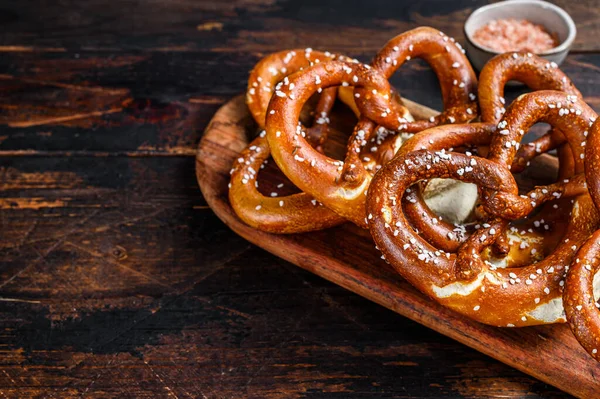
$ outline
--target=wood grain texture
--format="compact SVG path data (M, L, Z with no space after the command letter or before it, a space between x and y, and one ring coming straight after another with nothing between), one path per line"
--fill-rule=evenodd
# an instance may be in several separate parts
M240 1L152 0L36 2L25 0L0 3L0 232L0 397L14 398L189 398L471 398L494 397L525 398L562 398L571 396L259 249L231 231L213 214L199 191L194 172L197 143L213 115L223 103L244 90L249 69L266 52L298 45L343 52L368 62L383 43L405 28L427 23L461 37L460 19L484 1L336 1L246 0ZM559 2L572 13L579 27L578 42L563 67L597 112L599 108L598 1ZM441 104L436 78L422 62L409 62L392 80L406 97L437 109ZM521 92L511 89L509 99Z
M244 90L249 71L261 54L200 52L196 53L150 54L127 56L90 52L76 58L70 53L9 53L0 58L0 93L0 123L8 127L0 132L0 156L195 156L195 148L204 128L223 102ZM408 63L392 77L392 83L406 96L433 108L441 107L441 97L435 76L425 64L417 60ZM562 67L581 90L586 101L596 110L600 110L600 98L597 94L600 87L600 55L594 54L570 55ZM506 94L507 99L515 98L525 89L509 88ZM367 62L376 50L354 55ZM228 65L227 73L221 71L220 65Z
M209 49L220 52L272 52L299 46L309 46L350 53L378 48L398 33L418 26L431 25L458 39L463 39L462 25L467 16L475 9L492 1L485 0L463 1L429 0L411 2L382 0L331 0L325 3L319 0L296 1L290 0L246 0L232 1L204 0L145 1L122 0L117 7L107 7L105 1L95 0L80 2L71 0L62 2L60 8L51 3L43 4L30 0L2 4L1 21L7 31L0 40L0 49L6 52L43 51L59 53L75 50L178 52L190 52ZM552 0L570 13L578 26L578 35L573 51L596 51L600 49L595 39L600 31L600 13L597 0L570 1ZM45 29L48 20L52 21L52 30Z
M223 106L212 119L200 143L196 160L198 182L208 203L218 216L233 230L246 239L276 255L411 319L427 326L576 396L583 398L592 397L598 393L600 365L584 352L566 325L559 325L513 329L496 328L476 323L441 306L420 294L382 260L367 232L349 223L333 228L307 234L275 235L256 230L244 224L235 214L228 201L229 171L238 154L248 143L256 130L242 96L238 96ZM551 181L557 169L556 158L545 156L540 158L530 167L538 178L532 179L531 175L520 176L521 187L539 184L544 180ZM427 117L436 113L407 101L407 106L416 117ZM279 181L263 181L259 185L275 186ZM336 115L332 114L332 125L336 127Z

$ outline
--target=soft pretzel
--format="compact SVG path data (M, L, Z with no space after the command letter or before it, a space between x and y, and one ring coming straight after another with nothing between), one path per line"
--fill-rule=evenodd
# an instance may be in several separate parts
M567 243L563 240L553 253L540 262L525 267L500 269L484 261L481 256L484 247L491 245L506 227L506 222L492 221L475 231L456 254L443 251L427 242L413 230L399 206L395 205L392 197L403 195L410 186L420 180L434 177L451 178L476 184L485 189L517 192L517 188L508 170L486 159L457 153L446 153L450 158L440 158L438 162L433 161L440 155L426 150L419 150L396 158L386 165L374 178L368 194L367 209L371 233L377 245L389 263L414 286L440 303L478 321L498 326L523 326L564 321L560 304L564 266L573 256L577 247L588 235L595 220L591 220L589 213L581 212L574 215L566 231ZM577 206L589 209L592 203L577 199ZM515 239L528 244L524 237L515 235Z
M342 223L344 219L325 207L308 194L301 193L285 196L266 196L259 192L257 179L259 171L271 154L264 129L238 157L234 163L231 174L229 196L230 203L238 216L247 224L258 229L274 233L297 233L322 229ZM268 104L273 94L278 91L277 85L290 74L308 66L314 62L324 61L336 57L328 53L322 53L308 49L284 51L270 55L262 59L251 72L246 95L246 102L259 127L264 127ZM332 87L322 92L315 110L316 123L308 130L309 136L315 147L320 148L326 138L328 116L336 97L336 88Z
M511 112L507 112L498 126L497 134L493 136L488 157L491 161L507 167L512 164L524 135L535 123L546 122L554 128L563 132L573 154L574 164L574 173L581 174L584 170L584 153L587 133L591 122L597 115L581 98L556 91L547 91L543 90L525 94L516 99L510 106ZM492 192L484 190L483 197L484 207L491 214L504 219L515 220L529 215L531 211L545 202L554 199L559 195L563 197L575 196L586 193L585 183L581 176L546 187L538 187L526 195L520 196L516 193L504 192Z
M558 67L556 63L550 62L536 55L526 52L510 52L498 55L489 60L481 71L478 92L481 116L481 121L496 124L501 120L505 112L504 88L509 81L518 81L526 85L533 90L554 90L561 91L567 94L581 98L581 94L568 77ZM530 160L541 154L556 148L565 142L564 136L560 131L552 130L536 140L519 147L512 171L517 172L522 171L527 165ZM571 155L567 146L562 151L563 162L567 162L567 157ZM565 164L562 170L568 170Z
M575 179L578 183L568 183L536 188L526 199L518 196L518 188L508 167L512 162L523 133L537 121L544 121L568 133L567 138L577 157L575 171L582 172L581 145L591 119L595 118L595 113L579 99L559 92L540 91L522 96L511 105L500 125L502 129L494 133L488 159L450 152L419 150L401 154L381 169L372 181L368 196L367 209L370 229L374 239L386 259L412 284L442 304L481 322L498 326L523 326L564 321L561 289L564 283L565 264L569 263L578 248L597 226L597 216L589 196L581 195L583 185L580 177ZM411 227L401 206L396 203L414 183L432 178L450 178L477 184L484 196L484 209L492 218L468 237L455 254L446 252L423 239ZM528 216L531 210L546 200L568 195L574 195L573 212L564 229L565 234L553 250L536 264L526 260L526 266L502 270L484 257L484 250L499 239L508 226L507 219ZM531 256L534 250L529 247L539 236L528 240L517 230L510 229L509 240L521 242L518 247ZM548 106L560 101L568 105L568 113ZM564 230L557 228L556 234Z
M552 90L561 91L567 94L582 97L579 91L570 80L558 67L555 63L551 63L536 55L524 52L512 52L498 55L489 60L481 71L479 79L478 94L482 122L498 124L504 115L505 111L504 88L508 82L514 80L523 83L533 90Z
M600 230L597 230L580 249L568 272L564 294L564 306L568 322L574 334L580 343L595 360L600 361L600 313L597 300L598 296L594 289L600 285L596 277L600 268ZM586 146L585 165L585 174L589 192L597 209L600 209L600 177L598 173L598 167L600 163L600 121L596 121L590 129Z
M403 116L402 120L388 125L384 124L387 129L413 133L441 124L456 123L462 123L475 119L478 114L478 108L476 100L477 88L477 78L460 44L440 31L429 27L420 27L400 34L389 41L377 54L371 64L373 68L382 73L388 79L406 62L412 59L421 58L429 64L437 76L440 84L443 102L443 111L438 115L427 120L412 121L412 117L407 117L408 111L402 106L400 98L393 102L397 113ZM364 88L342 88L339 92L343 101L355 109L358 114L362 108L368 107L368 99Z
M282 51L268 55L261 59L250 72L246 94L246 103L254 119L260 127L264 127L268 105L272 97L277 91L276 86L292 73L299 71L309 66L313 63L323 62L338 58L349 60L349 58L326 52L316 51L308 48L306 49L295 49ZM321 97L328 98L333 102L335 89Z
M405 215L415 229L419 231L420 235L438 248L450 252L455 252L466 238L466 231L443 218L437 213L431 210L423 198L422 192L425 185L428 189L430 185L424 184L413 187L406 195L402 203ZM400 155L409 153L416 150L445 151L452 148L489 145L494 133L497 129L495 125L484 123L470 123L472 124L444 125L435 127L416 134L401 147L398 153ZM560 169L573 170L572 155L567 157L563 154L559 155ZM583 192L582 176L578 176L575 181L570 187ZM465 190L462 182L463 188L455 184L457 193L463 192L467 195L472 195L472 190ZM462 201L468 212L468 199L455 198L453 202ZM511 172L515 169L515 160L512 165ZM564 193L563 188L559 186L557 189ZM572 191L568 191L569 196L575 195ZM457 208L453 207L452 212L456 213ZM496 241L496 249L501 250ZM470 203L475 203L475 197ZM556 194L552 191L553 199ZM551 213L555 212L553 207Z
M430 27L420 27L401 34L392 39L381 49L372 62L373 67L384 74L387 79L407 61L413 58L421 58L429 64L437 76L439 81L443 100L443 111L438 115L428 120L420 120L406 123L405 131L414 133L440 124L461 123L474 119L478 113L478 108L476 100L477 88L477 79L472 67L459 43L442 32ZM358 88L354 93L359 95L356 99L360 110L365 107L364 88Z
M534 90L551 89L559 90L571 95L581 97L580 93L563 72L558 69L556 65L530 53L520 52L500 54L492 59L482 69L478 91L481 113L481 119L485 124L477 125L477 129L464 126L439 129L430 129L407 142L400 151L406 153L415 149L426 149L435 151L463 146L488 146L491 138L491 133L500 121L505 112L504 87L508 81L516 80L524 83ZM433 242L440 248L450 251L456 250L461 243L460 234L456 234L456 227L442 220L427 207L422 198L421 189L417 188L410 194L410 201L404 201L406 216L428 241ZM564 135L555 129L533 142L520 147L511 166L511 172L516 173L522 171L530 160L541 154L557 147L565 142ZM572 155L567 145L559 150L560 160L560 177L564 178L573 175L573 164ZM449 236L457 238L454 240L448 240ZM433 219L436 223L432 224Z
M267 137L276 163L288 178L303 191L309 193L326 206L345 218L361 226L366 226L364 215L364 204L366 191L371 179L372 159L367 160L359 154L373 135L378 134L377 125L387 126L396 125L401 117L391 106L390 85L384 76L368 66L355 62L330 61L325 63L319 63L289 77L289 84L282 87L281 95L274 96L270 103L266 123ZM336 86L344 86L352 84L357 88L364 88L365 108L360 110L362 116L349 139L345 161L336 160L318 152L308 144L298 124L300 112L305 102L318 90ZM378 147L371 147L377 153Z

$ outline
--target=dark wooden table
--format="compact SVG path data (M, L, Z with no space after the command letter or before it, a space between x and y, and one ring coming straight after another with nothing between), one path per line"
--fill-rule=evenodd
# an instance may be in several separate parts
M84 1L38 2L22 0L0 2L0 332L0 397L290 398L443 397L566 397L559 391L268 254L237 237L214 216L199 193L194 174L194 151L204 128L221 103L244 90L248 71L261 56L271 51L306 46L342 52L366 61L393 35L420 25L431 25L462 40L462 22L482 1L317 0L303 1L246 0L242 1ZM595 0L572 2L559 1L575 18L580 33L564 68L594 108L600 110L600 8ZM441 106L435 77L422 62L412 62L394 77L394 83L406 97L434 107Z

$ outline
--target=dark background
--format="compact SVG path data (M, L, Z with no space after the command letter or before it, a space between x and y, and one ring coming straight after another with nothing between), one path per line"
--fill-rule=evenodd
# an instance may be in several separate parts
M419 25L435 26L463 42L462 25L469 13L485 1L314 0L174 1L1 1L0 11L0 397L281 398L346 398L567 397L561 392L281 260L240 239L218 220L204 202L194 176L195 148L209 120L221 104L244 90L249 69L267 52L299 47L341 52L367 62L392 36ZM600 9L596 1L558 2L574 17L580 33L563 68L595 109L600 109ZM441 107L436 78L423 63L414 61L402 68L393 80L404 96L433 107Z

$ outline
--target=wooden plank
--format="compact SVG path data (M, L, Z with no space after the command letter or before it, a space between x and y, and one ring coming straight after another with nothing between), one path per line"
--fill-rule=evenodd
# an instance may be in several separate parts
M183 0L147 3L132 1L121 1L118 7L109 7L101 0L79 2L70 0L57 5L28 1L13 2L3 5L2 21L7 30L0 36L0 51L11 52L43 51L54 52L97 50L114 52L137 50L163 52L185 52L209 49L227 52L266 52L310 44L315 47L340 49L348 53L379 47L395 34L422 25L434 26L461 40L464 20L477 7L487 4L487 0L465 1L439 1L433 0L406 2L387 0L339 2L310 1L306 2L259 0L232 2L211 0L198 2ZM600 10L594 0L577 1L559 0L553 1L567 10L573 17L578 26L579 33L574 46L575 51L596 51L600 49L596 39L600 30Z
M8 54L0 58L0 68L5 74L0 76L0 158L11 156L95 156L104 157L120 155L139 156L193 156L204 127L225 99L244 90L248 72L259 58L260 54L199 52L200 53L148 54L133 56L117 56L101 53L86 53L75 59L71 53L63 54L46 53ZM410 62L393 77L392 82L405 96L432 107L442 107L437 80L426 64L417 61ZM585 99L595 110L600 111L600 98L596 95L600 90L600 54L569 56L563 68L583 93ZM524 92L524 88L509 88L506 96L509 100ZM374 49L360 57L366 61L373 55ZM223 64L227 66L227 73L222 73Z
M566 325L557 325L523 328L505 329L482 325L455 313L426 298L406 282L388 265L381 260L367 232L349 223L335 228L306 234L274 235L255 230L238 219L229 204L227 193L230 168L240 150L246 146L254 128L243 98L238 96L222 107L210 123L200 144L196 161L198 182L209 205L232 230L270 252L411 319L416 321L576 396L587 398L598 394L600 365L581 348ZM541 157L531 168L539 177L533 181L529 178L530 184L540 184L553 178L557 166L555 157ZM409 103L409 109L418 107L418 114L422 115L427 111L413 103Z
M2 159L10 165L0 172L0 197L16 205L0 210L0 391L7 398L49 397L72 398L138 397L145 398L201 397L214 398L249 397L271 398L330 397L359 398L402 397L443 398L497 396L516 398L567 397L553 388L277 258L246 242L222 224L207 206L198 189L194 173L194 159L175 157L35 157ZM35 202L37 207L21 206Z

